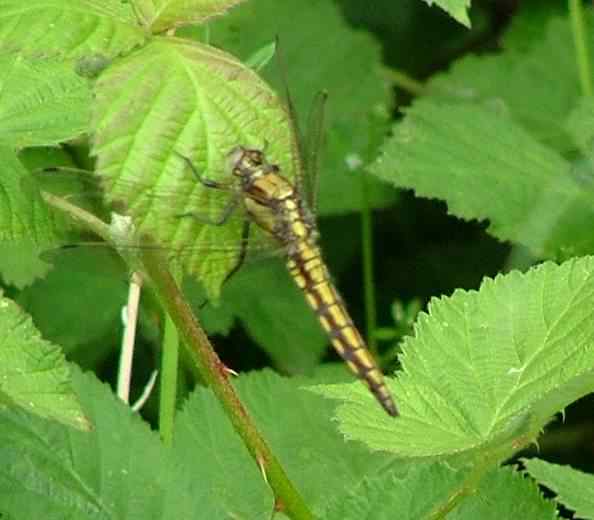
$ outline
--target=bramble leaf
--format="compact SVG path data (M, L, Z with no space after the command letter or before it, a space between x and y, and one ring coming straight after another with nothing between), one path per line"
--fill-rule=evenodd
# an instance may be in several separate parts
M408 111L406 119L395 128L395 133L384 149L384 155L372 166L375 174L402 187L413 188L419 196L444 198L452 214L467 219L489 219L488 231L499 239L521 243L529 247L535 255L555 258L594 253L594 238L591 232L591 223L594 218L594 191L576 175L570 163L553 150L542 145L514 121L504 107L460 102L444 103L427 98L419 101Z
M21 287L30 284L34 279L47 273L49 266L38 259L38 252L52 244L56 244L58 231L60 227L59 221L49 212L37 193L24 189L22 181L27 177L28 173L18 159L12 147L0 146L0 167L1 171L0 182L3 195L0 199L0 272L5 282Z
M77 397L72 388L70 370L60 349L42 339L32 323L31 319L13 302L0 296L0 363L0 405L12 407L18 406L33 414L56 421L81 430L88 430L92 427L84 414Z
M393 471L366 479L344 496L336 497L324 518L328 520L358 520L362 519L387 520L396 517L403 520L431 519L445 516L458 520L517 518L535 519L556 518L555 503L543 499L536 484L510 468L497 468L485 476L478 486L467 479L473 478L470 469L454 470L445 464L420 462L408 468L408 472L397 474Z
M531 459L522 459L528 473L542 485L548 488L558 495L554 499L565 507L574 511L574 518L594 520L594 496L593 492L594 476L565 465L563 466L535 458Z
M61 56L71 58L76 58L93 54L100 54L111 57L130 50L144 40L145 34L138 26L129 4L116 0L79 0L75 2L48 0L32 0L25 2L18 0L0 0L0 49L4 52L16 52L33 57Z
M182 259L186 268L202 281L210 294L216 296L221 282L238 261L243 231L243 221L216 226L197 218L178 218L200 212L212 221L220 216L220 210L233 196L233 190L217 190L205 187L197 181L183 156L192 162L196 170L209 179L228 184L233 180L228 163L228 153L239 145L267 150L269 161L279 164L287 177L293 177L296 168L292 134L284 109L271 89L253 72L230 55L211 47L176 39L168 38L155 40L138 52L123 59L103 73L97 84L97 102L94 125L96 129L93 151L97 158L97 169L105 181L108 200L124 202L140 233L149 233L157 243L164 242L173 249L199 247ZM174 200L152 198L153 190L180 195ZM235 242L237 246L235 255L217 253L217 249Z
M88 131L90 120L91 90L88 82L75 73L72 63L47 60L30 61L17 54L8 54L0 57L0 69L3 73L2 89L0 91L0 144L18 147L51 145L74 138Z
M268 518L274 507L272 494L261 473L210 391L204 388L195 391L177 417L173 447L166 448L152 431L104 385L91 375L84 375L74 370L75 387L95 426L94 432L83 434L46 421L36 420L16 411L0 410L0 506L2 511L18 517L61 520L65 518L131 520L150 518L192 518L198 510L203 518ZM288 380L264 371L239 378L237 385L243 400L294 482L315 510L322 511L329 497L342 491L344 486L353 487L365 477L383 470L392 463L385 455L375 455L355 444L346 444L328 419L332 408L332 404L298 387L310 382L305 379Z
M318 389L322 394L344 401L337 413L341 429L348 438L360 440L375 449L388 451L410 458L447 458L458 463L478 457L484 461L492 457L496 461L534 441L551 416L575 400L593 390L594 351L594 257L584 257L557 265L546 263L523 274L516 272L483 281L479 291L456 291L451 297L431 300L427 314L420 313L413 337L406 338L400 360L403 368L391 385L402 416L393 420L371 405L371 399L361 385L337 385Z
M242 2L244 0L141 0L136 3L136 9L139 17L143 25L150 28L152 32L160 32L166 29L187 25L203 23L213 17L222 15L235 5Z

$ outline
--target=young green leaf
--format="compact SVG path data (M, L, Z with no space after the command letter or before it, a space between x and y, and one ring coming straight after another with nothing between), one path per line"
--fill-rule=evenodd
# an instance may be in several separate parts
M428 98L419 100L408 112L406 119L396 127L393 138L386 144L383 155L373 167L373 173L402 187L413 188L418 195L445 199L452 214L467 219L489 219L488 231L499 239L521 243L529 247L535 255L553 258L594 252L594 238L591 232L591 223L594 218L594 191L573 174L572 165L555 151L541 144L515 122L503 106L459 102L449 103Z
M574 512L574 518L594 520L594 476L570 467L551 463L546 461L534 458L535 459L522 459L528 473L542 485L548 488L557 494L556 501Z
M222 207L233 197L233 190L220 190L204 187L195 175L214 181L228 184L233 181L228 163L228 153L239 145L266 150L270 161L279 165L288 178L294 175L296 167L291 130L283 107L271 89L252 71L230 55L211 47L174 39L157 39L141 50L106 70L97 83L97 102L94 125L96 129L93 150L98 159L97 168L105 181L107 200L124 202L140 233L150 233L157 242L165 242L168 246L192 252L182 257L187 269L198 276L211 294L216 295L223 278L237 265L244 229L241 217L217 227L210 223L220 216ZM156 191L168 192L171 197L159 199L153 196ZM228 248L233 242L237 253L230 256ZM249 241L254 244L259 231L255 230ZM188 218L200 212L203 218ZM194 165L196 173L189 167L188 160Z
M70 370L59 348L43 340L33 325L31 319L13 302L0 296L0 336L2 340L0 347L0 403L12 407L16 405L25 409L29 412L45 418L51 419L81 430L88 430L92 427L84 414L77 397L71 386Z
M0 70L3 77L2 88L0 92L0 119L2 123L0 130L0 144L18 147L51 145L76 137L88 131L90 120L91 90L88 82L75 73L72 63L47 60L31 61L16 53L0 56Z
M171 28L194 24L201 24L213 17L223 15L226 11L245 0L141 0L136 2L136 11L141 22L145 27L149 27L153 33L158 33Z
M35 57L59 56L73 58L100 53L107 56L116 56L129 50L143 41L146 35L137 24L129 4L116 0L77 0L76 2L48 0L32 0L25 2L18 0L0 0L0 49L4 52L16 52Z
M317 389L323 394L346 402L338 410L341 430L350 438L360 440L375 449L390 451L404 457L422 458L445 457L460 462L477 459L487 465L490 458L499 461L534 440L551 416L575 400L593 390L594 351L594 257L586 257L559 264L546 263L523 274L516 272L483 281L479 291L456 291L453 296L431 301L427 314L421 313L415 328L415 336L405 339L401 358L402 370L391 385L402 416L393 420L371 406L370 397L358 386L339 385Z

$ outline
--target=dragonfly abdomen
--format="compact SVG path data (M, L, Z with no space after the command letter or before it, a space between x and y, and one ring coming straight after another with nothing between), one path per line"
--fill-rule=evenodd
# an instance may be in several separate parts
M331 281L328 269L322 259L320 250L312 240L304 240L292 245L287 264L289 272L305 295L307 301L316 314L322 326L327 333L334 348L356 375L364 381L384 409L392 416L397 416L398 412L381 372L349 315L341 297Z

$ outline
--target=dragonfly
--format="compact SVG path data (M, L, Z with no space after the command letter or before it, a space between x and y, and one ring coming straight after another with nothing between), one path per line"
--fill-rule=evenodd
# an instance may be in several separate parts
M309 143L309 155L302 150L302 139L297 139L298 155L305 164L303 168L309 176L297 175L294 180L284 173L281 167L267 159L267 140L262 147L235 145L227 152L228 183L205 177L185 152L173 150L167 162L182 162L193 175L182 174L179 178L181 185L170 193L140 180L126 181L118 179L108 181L84 175L82 193L109 191L109 203L126 201L117 209L136 217L134 223L140 237L147 228L151 236L154 230L161 230L155 241L171 252L172 256L186 259L185 264L221 266L227 277L239 268L248 253L276 252L284 255L288 271L312 309L334 348L354 374L365 383L378 402L389 415L397 417L398 411L381 371L352 320L340 295L334 285L318 244L318 231L314 217L317 167L315 153L319 147ZM199 279L205 277L207 272L190 269ZM154 222L142 221L142 215L153 215ZM294 112L289 104L290 119L295 123ZM313 105L323 103L325 98L319 96ZM321 131L319 127L312 135L317 139ZM134 240L130 247L143 247ZM179 174L180 168L172 165L172 170ZM180 191L185 197L185 202L180 202ZM196 212L197 207L205 208L203 212ZM127 247L119 243L118 248Z

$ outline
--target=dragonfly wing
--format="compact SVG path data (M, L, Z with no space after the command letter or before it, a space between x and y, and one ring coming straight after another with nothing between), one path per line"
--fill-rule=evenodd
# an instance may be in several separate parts
M307 196L307 203L312 211L317 215L317 201L319 189L319 184L320 156L323 144L326 102L329 94L325 90L317 93L312 103L308 117L308 124L305 144L303 148L304 178L304 191Z
M232 194L228 191L208 188L194 181L179 188L159 189L142 182L114 181L107 187L105 181L87 173L69 171L55 172L44 171L34 177L37 188L59 195L78 205L82 202L102 202L108 197L112 207L120 213L132 216L135 233L128 239L118 239L117 247L126 250L136 250L148 247L162 249L170 260L179 263L182 268L202 281L213 295L218 294L218 285L246 258L251 261L283 252L273 238L255 226L251 226L249 238L243 235L247 216L241 204L221 225L213 225L227 205ZM79 245L98 247L100 243ZM147 244L147 234L150 238L150 245ZM102 218L108 213L103 209ZM78 245L70 242L69 246Z

